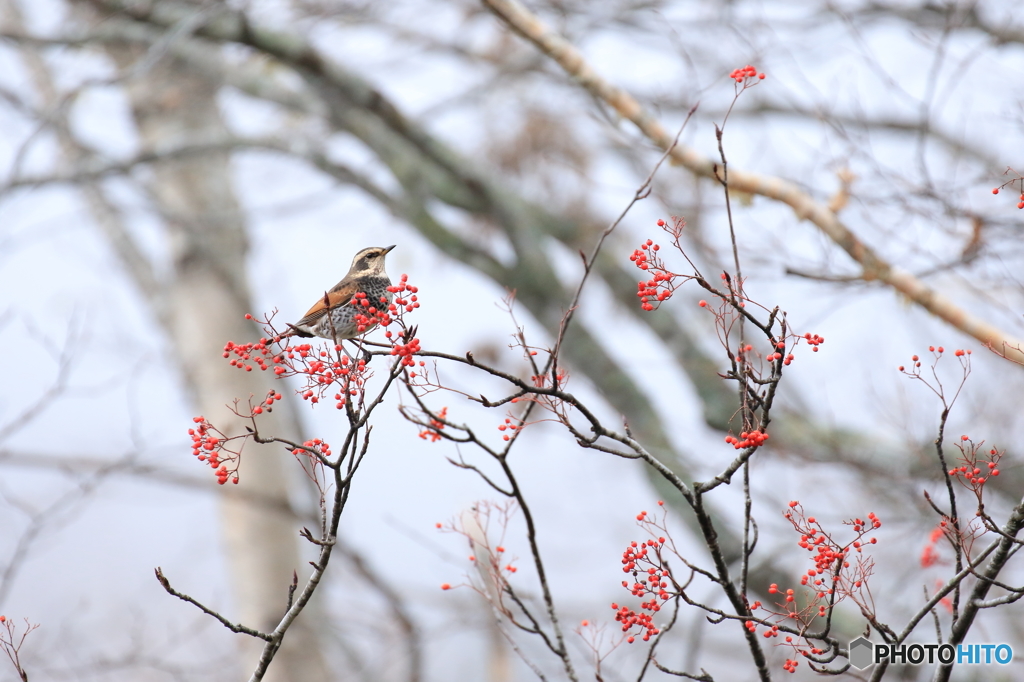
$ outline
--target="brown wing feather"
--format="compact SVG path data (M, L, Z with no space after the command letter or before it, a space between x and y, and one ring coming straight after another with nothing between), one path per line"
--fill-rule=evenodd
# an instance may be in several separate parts
M355 282L347 282L343 281L334 286L327 294L327 303L322 297L298 322L294 325L298 327L312 326L329 310L350 302L355 294L359 292Z

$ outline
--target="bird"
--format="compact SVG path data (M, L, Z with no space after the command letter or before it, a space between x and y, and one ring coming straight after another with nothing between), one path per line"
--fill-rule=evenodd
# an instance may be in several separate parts
M391 282L385 270L385 257L395 246L386 247L373 247L365 248L355 254L350 269L343 279L333 287L294 324L288 324L289 329L280 335L280 339L295 336L307 338L315 336L331 340L336 343L357 337L376 324L375 320L361 326L356 315L362 315L372 319L371 308L386 310L394 297L389 289ZM364 306L361 302L364 298L370 303Z

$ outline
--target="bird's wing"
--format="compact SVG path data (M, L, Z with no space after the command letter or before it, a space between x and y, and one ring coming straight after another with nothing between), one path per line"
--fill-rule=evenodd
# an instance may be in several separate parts
M358 286L356 282L352 281L347 282L343 280L336 285L309 310L294 326L302 327L313 325L331 309L349 303L358 291Z

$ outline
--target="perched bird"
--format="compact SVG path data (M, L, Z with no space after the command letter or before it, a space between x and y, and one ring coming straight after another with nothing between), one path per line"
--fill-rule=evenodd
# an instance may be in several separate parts
M292 336L307 337L317 336L338 342L356 337L365 332L358 329L357 315L372 316L369 312L370 308L386 309L394 296L387 290L392 284L385 270L385 257L395 246L373 247L363 249L356 254L347 275L331 289L296 323L288 325L289 330L281 334L281 339ZM365 299L369 301L369 306L362 306L360 293L365 294ZM386 299L386 303L381 301L382 297Z

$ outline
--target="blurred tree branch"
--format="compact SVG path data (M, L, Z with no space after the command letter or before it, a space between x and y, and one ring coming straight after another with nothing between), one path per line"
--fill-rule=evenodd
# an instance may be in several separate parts
M730 169L729 184L732 190L763 196L790 205L799 220L808 219L863 268L861 278L867 281L881 281L952 326L1019 361L1024 360L1024 343L958 306L941 293L929 287L911 274L887 262L843 224L832 210L816 201L793 183L777 177L759 175L735 169ZM562 66L565 71L590 92L613 107L620 115L629 120L649 139L663 149L668 149L672 140L667 130L630 95L601 78L570 43L553 33L534 15L515 0L483 0L509 27L530 41ZM717 177L717 164L686 146L677 146L672 152L672 159L697 174L706 177Z

